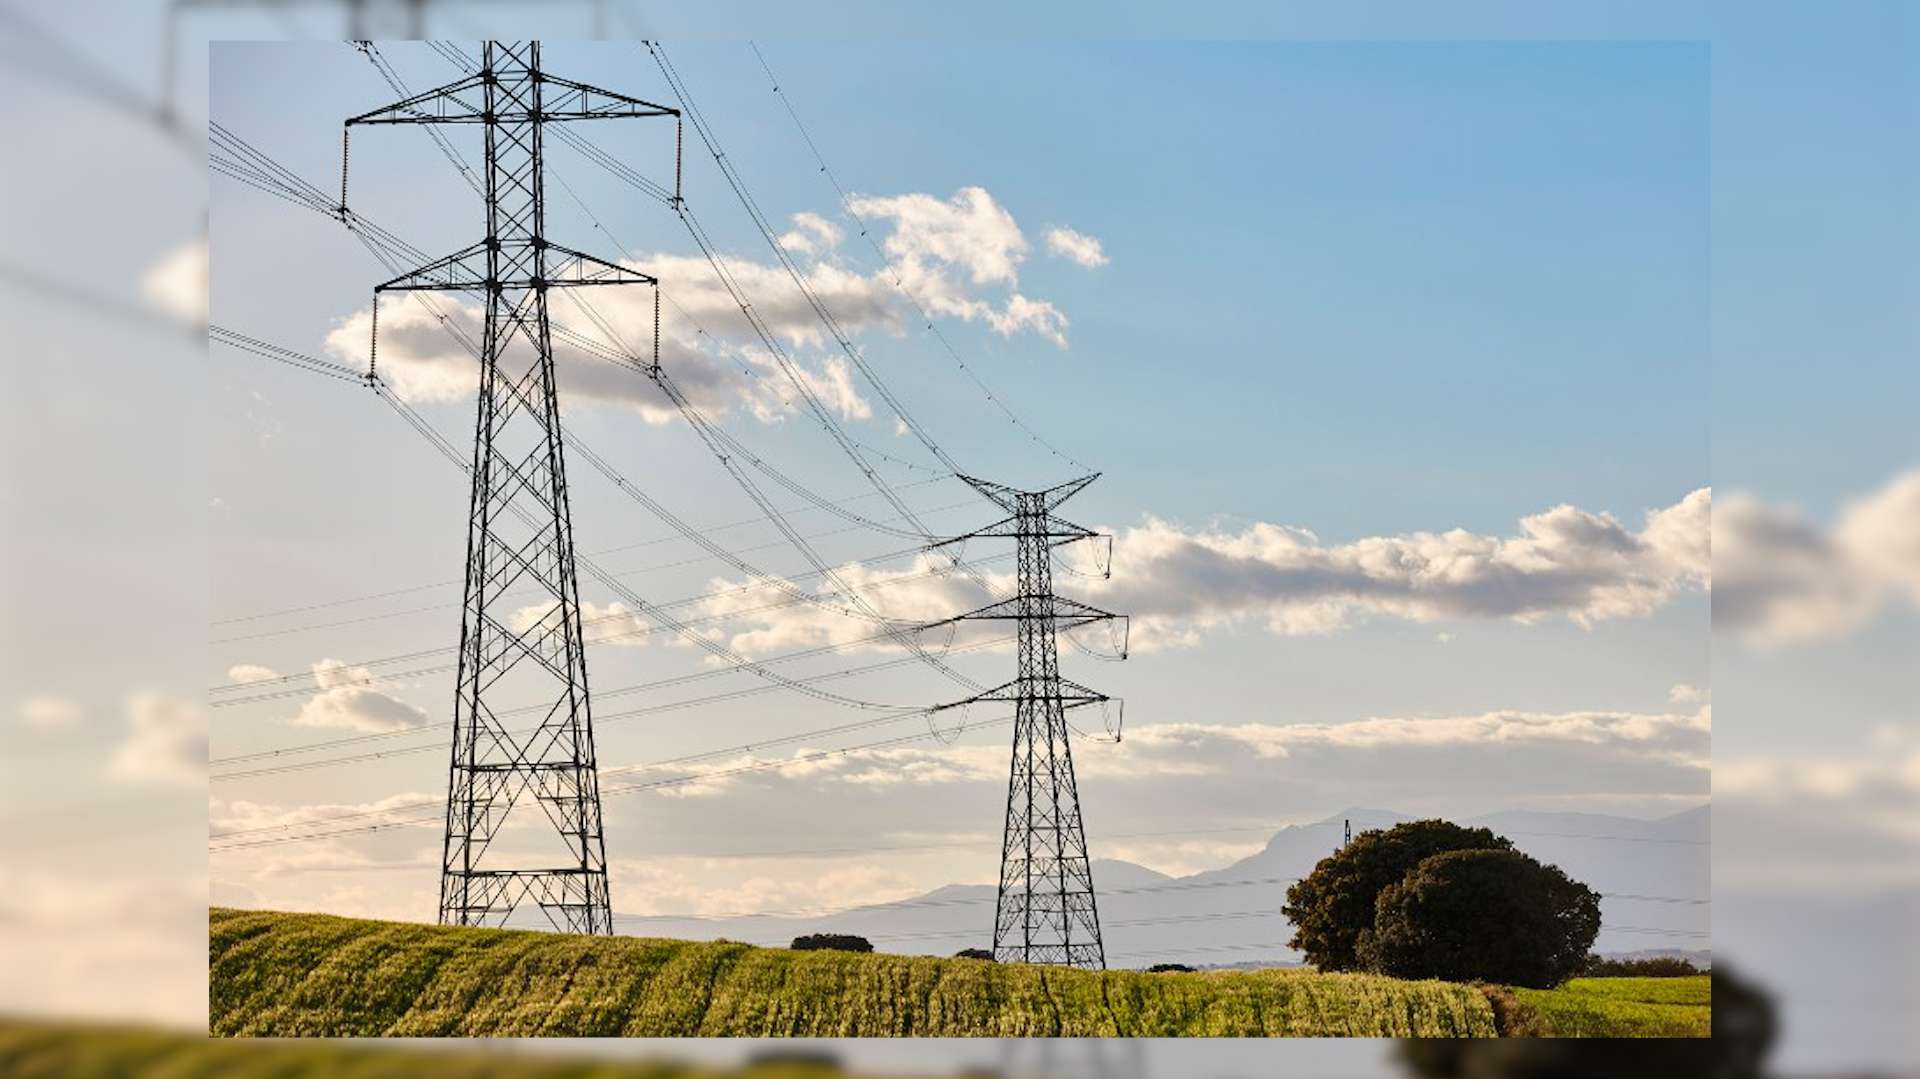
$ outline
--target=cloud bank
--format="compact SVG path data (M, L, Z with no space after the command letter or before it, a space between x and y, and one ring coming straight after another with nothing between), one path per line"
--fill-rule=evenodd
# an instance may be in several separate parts
M1647 514L1637 530L1608 515L1563 505L1523 518L1509 537L1458 530L1369 537L1330 545L1303 528L1261 522L1238 531L1190 529L1156 518L1116 534L1112 579L1092 577L1065 582L1063 590L1133 618L1132 644L1141 649L1196 644L1205 632L1253 622L1278 635L1328 634L1371 616L1421 622L1505 619L1528 623L1561 617L1582 625L1650 615L1683 594L1705 591L1709 583L1710 491L1703 488ZM709 600L705 615L751 613L733 623L732 647L755 654L825 643L843 644L871 632L871 627L810 605L763 608L778 594L768 587ZM882 611L904 620L932 621L984 604L988 594L966 575L941 572L942 561L923 557L904 570L884 570L854 564L841 569L841 579L869 594ZM1112 652L1097 628L1083 631L1088 647ZM988 582L1004 593L1011 578L989 576ZM738 588L741 583L716 579L713 586Z

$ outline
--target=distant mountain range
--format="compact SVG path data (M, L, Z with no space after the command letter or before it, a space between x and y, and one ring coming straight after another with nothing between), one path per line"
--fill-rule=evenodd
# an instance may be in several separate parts
M1222 868L1175 878L1129 862L1096 859L1093 869L1109 966L1130 968L1171 961L1197 966L1293 963L1300 958L1283 944L1293 931L1280 912L1286 888L1337 847L1345 820L1358 832L1416 819L1404 813L1355 808L1317 822L1283 828L1258 852ZM1522 850L1602 892L1603 927L1595 949L1604 954L1673 950L1701 954L1707 949L1711 907L1694 901L1710 895L1710 808L1703 806L1653 821L1595 814L1510 811L1462 821L1508 837ZM956 883L908 900L862 907L822 917L689 918L617 915L622 933L690 939L730 939L777 946L808 932L852 933L869 938L880 951L946 955L968 947L989 947L996 889L992 885Z

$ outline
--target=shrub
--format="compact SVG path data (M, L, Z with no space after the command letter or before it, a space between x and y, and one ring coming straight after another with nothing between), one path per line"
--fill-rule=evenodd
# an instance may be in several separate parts
M843 934L812 934L796 937L791 944L791 949L796 951L809 950L831 950L864 953L870 953L874 950L872 944L863 937Z
M1147 968L1149 973L1166 973L1177 972L1188 973L1195 972L1196 968L1185 964L1177 963L1158 963Z
M1579 976L1588 977L1619 978L1636 977L1663 978L1696 976L1708 972L1686 959L1678 957L1653 957L1632 959L1608 958L1597 955L1589 955L1579 971Z
M989 949L981 948L967 948L955 953L954 958L975 959L991 962L995 961L994 953Z
M1513 850L1458 850L1429 856L1402 880L1379 892L1373 928L1359 937L1356 956L1369 970L1404 978L1436 978L1452 981L1480 980L1537 988L1553 987L1575 974L1583 965L1600 927L1599 894L1560 871Z
M1425 859L1439 853L1463 850L1511 850L1512 842L1484 828L1465 828L1443 820L1425 820L1362 833L1333 855L1320 861L1309 876L1289 887L1283 912L1296 929L1290 946L1302 952L1307 961L1322 970L1361 970L1356 950L1360 935L1374 925L1376 900L1382 890L1397 883Z

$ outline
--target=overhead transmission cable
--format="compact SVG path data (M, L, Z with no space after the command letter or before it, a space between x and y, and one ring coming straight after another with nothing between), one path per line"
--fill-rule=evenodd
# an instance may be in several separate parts
M982 683L946 665L940 657L926 650L906 624L888 618L869 606L858 593L846 590L838 572L819 556L806 541L784 518L727 451L727 447L739 448L737 443L718 429L680 389L669 373L659 364L657 354L651 364L642 360L621 342L618 332L597 312L585 297L571 297L603 333L607 334L627 360L627 365L650 378L675 405L715 458L748 496L769 513L775 525L824 577L841 587L862 616L899 629L898 643L922 658L929 667L958 684L976 692L984 688ZM798 392L802 393L821 418L838 433L838 426L805 379L791 368L791 363L782 352L780 358ZM646 495L612 472L598 456L584 451L589 462L629 495L654 508ZM807 294L810 302L846 347L851 347L829 313L802 280L796 276L796 282ZM888 488L888 497L898 511L911 522L925 538L933 538L916 514ZM861 458L856 447L846 445L871 481L885 487L885 481ZM726 273L708 245L702 244L717 272ZM686 221L685 201L676 190L674 204ZM882 387L883 392L899 412L898 402ZM750 306L742 302L742 311L754 319ZM772 348L779 348L770 334L763 334ZM703 544L709 542L696 534L690 537ZM957 568L964 568L956 557L951 563ZM699 232L697 224L690 226L691 231ZM904 423L912 420L902 412ZM768 581L780 588L778 580Z
M356 596L253 612L209 620L209 625L218 626L257 621L391 598L460 585L460 579L448 579L432 583L409 586ZM656 538L599 549L591 553L597 556L681 541L681 537L661 536ZM765 522L765 517L757 516L703 527L708 534L727 531ZM932 512L940 512L973 504L971 500L933 508ZM854 501L878 496L870 491L843 500ZM677 568L681 563L662 563L646 569ZM850 527L831 533L816 533L814 539L854 530ZM920 480L906 486L937 482L947 477ZM364 372L352 371L355 382L364 382ZM757 550L771 545L761 545L743 550ZM703 557L689 562L707 561Z
M344 224L392 273L401 274L406 263L400 256L420 262L426 261L425 253L359 214L336 207L322 212ZM388 391L383 383L369 373L368 382L383 400L432 444L464 471L468 466L463 457L408 404ZM637 608L653 606L620 583L610 579L598 565L583 557L580 562L588 572L619 597ZM425 293L412 293L464 347L477 355L480 348ZM955 681L970 688L978 688L979 683L942 665L940 661L911 642L907 646ZM864 702L844 695L814 691L811 695L857 707L892 708L901 706ZM675 518L666 521L703 546L712 541ZM779 579L774 575L743 567L743 571L779 588ZM757 670L751 661L736 655L737 665L778 680L779 676ZM693 641L698 646L712 651L719 646L702 635L693 635ZM776 507L762 500L762 508L778 521L779 515ZM264 153L250 147L252 157L272 161ZM676 620L665 618L666 622L678 632L683 631ZM815 602L807 593L798 592L797 597L809 602ZM900 505L905 514L912 517L912 510ZM621 488L631 495L635 491L628 485ZM803 692L809 692L804 686L789 686Z
M715 135L672 62L658 41L644 41L642 45L654 60L702 142L781 265L846 356L857 367L898 418L935 459L957 475L963 471L869 365L863 355L793 261L788 251L779 244L777 234L733 165L721 149Z
M621 784L602 788L602 795L632 793L676 787L744 774L808 764L861 751L902 745L935 736L931 730L917 733L769 761L760 761L718 770L631 784ZM421 802L417 807L439 806L441 811L437 815L344 828L223 843L219 841L246 835L246 830L215 833L209 837L215 842L208 849L216 853L384 830L389 828L444 823L444 803ZM1012 715L966 723L957 728L959 732L1012 724ZM371 814L401 812L404 808L396 806L367 812ZM902 711L900 719L923 714L929 709ZM293 827L315 822L297 822Z
M938 445L870 365L779 242L773 228L725 153L682 79L657 41L644 41L643 46L654 59L695 131L774 255L844 353L897 416L931 454L957 476L962 473L950 456ZM794 388L857 467L900 509L931 543L939 539L906 509L823 405L746 298L684 198L676 198L674 208L714 270ZM953 565L996 599L1002 598L990 582L973 572L955 552L947 553Z
M458 609L458 603L437 603L334 620L258 631L211 639L208 643L213 645L236 643L379 621L411 615ZM622 569L619 574L626 576L703 564L714 560L711 556L698 556ZM693 601L752 591L759 584L751 582L663 603L683 605ZM878 553L857 559L864 565L878 565L899 557L920 553L922 549L916 546ZM934 570L907 576L891 577L864 584L860 587L882 587L941 575L946 571ZM449 584L434 584L380 594L371 598L383 598L431 589L444 588ZM740 548L742 553L785 547L785 541L770 541ZM357 602L349 599L297 608L287 613L296 613ZM812 534L808 538L822 538L854 531L858 526L845 526ZM784 575L788 581L802 581L818 575L811 570ZM535 589L506 593L506 597L539 595ZM970 502L935 508L934 512L968 507ZM349 380L364 386L364 375L353 375ZM224 621L256 621L269 615L258 615L243 619ZM233 686L212 686L213 692L228 691ZM589 625L603 619L587 619L583 624ZM978 561L984 562L998 560L992 557Z
M749 45L768 79L771 87L815 161L818 171L834 187L841 209L856 223L858 235L867 242L880 262L881 272L913 307L919 316L919 321L973 384L1005 417L1037 446L1084 473L1094 471L1091 467L1057 447L1026 422L998 395L992 390L958 351L921 301L894 270L890 259L872 232L870 224L857 208L851 194L828 164L822 152L757 44L749 41Z
M215 783L280 775L342 765L359 764L422 752L441 752L446 747L442 740L413 745L369 750L347 755L300 760L211 773L208 780ZM657 715L704 705L732 701L779 691L784 687L764 684L596 716L597 722ZM922 716L921 709L790 735L769 737L713 754L782 745L820 735L867 728ZM916 663L916 657L904 656L796 679L809 684L860 676ZM999 637L963 645L955 651L974 651L1009 644L1011 637ZM392 733L418 736L446 728L449 724L433 724L406 728ZM496 712L499 717L542 711L539 705ZM640 770L630 766L602 767L602 777ZM660 685L689 681L701 674L663 680ZM542 728L536 726L507 732L518 735L534 733ZM625 689L624 693L656 687L643 684Z
M886 617L845 586L836 570L823 561L717 443L731 440L731 435L721 440L712 424L679 389L657 362L646 364L621 342L618 333L584 297L574 297L576 303L619 347L629 366L652 379L677 407L717 459L743 489L766 511L775 525L823 576L837 584L857 610L838 608L836 612L898 627L898 642L944 676L970 690L979 691L983 684L949 667L910 635L915 631L907 624ZM757 576L773 587L793 592L797 598L827 606L775 576L761 573L719 547L697 530L687 529L661 505L612 469L606 460L578 443L569 432L563 432L581 455L620 489L663 520L749 576ZM383 72L389 71L372 46L362 48ZM897 507L924 532L924 527L903 503ZM461 337L462 343L472 349L471 341Z

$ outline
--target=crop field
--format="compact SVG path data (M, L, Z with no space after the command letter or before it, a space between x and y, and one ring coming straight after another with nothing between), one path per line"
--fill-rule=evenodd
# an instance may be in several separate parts
M210 913L210 1032L217 1036L1375 1036L1494 1037L1493 1009L1479 991L1466 985L1290 970L1152 974L1134 971L1095 972L960 959L757 948L743 944L621 937L592 938L217 908Z
M1548 1037L1706 1037L1711 1035L1711 989L1708 975L1693 977L1661 978L1578 978L1552 990L1512 989L1532 1033Z

